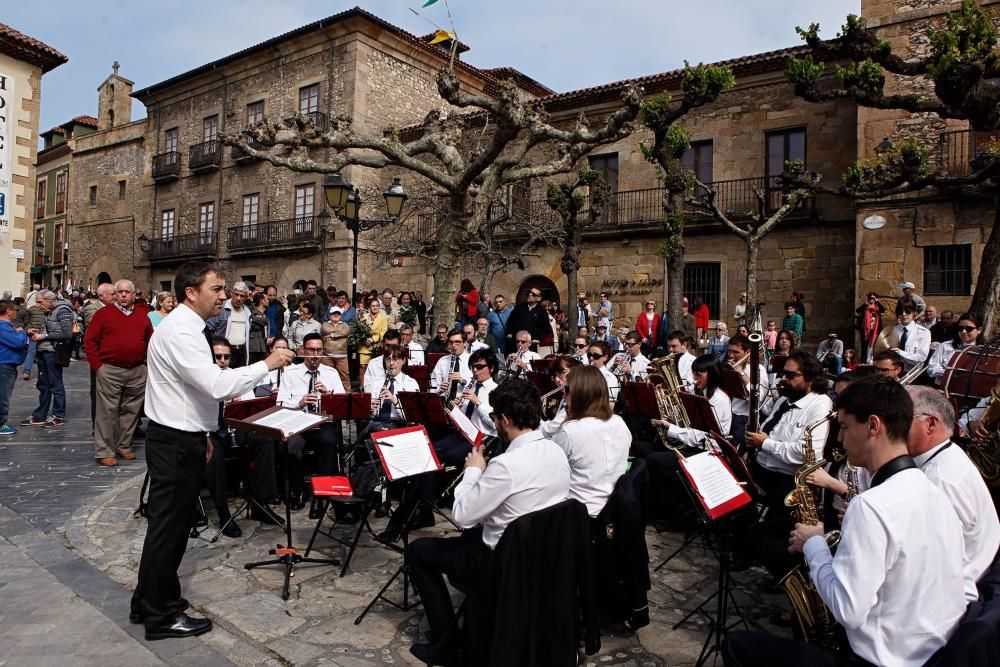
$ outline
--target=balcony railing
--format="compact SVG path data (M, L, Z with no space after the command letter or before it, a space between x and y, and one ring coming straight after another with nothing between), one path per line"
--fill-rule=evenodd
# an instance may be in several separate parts
M231 149L231 159L238 162L241 161L255 160L256 158L247 153L237 146L233 146ZM254 140L247 140L247 144L252 148L256 150L263 150L266 148L261 144Z
M318 111L302 113L301 114L304 118L309 119L316 128L322 131L325 131L327 126L326 121L326 114ZM287 119L291 121L291 118Z
M152 156L152 176L155 181L163 181L176 180L180 176L181 158L180 152L175 151L169 151Z
M222 164L222 142L216 139L189 146L189 170L194 171L216 169Z
M302 216L285 220L276 220L236 225L228 228L227 246L230 252L246 253L272 250L278 248L301 248L318 247L321 236L320 224L317 216Z
M150 240L147 255L151 262L185 259L200 257L215 257L217 248L215 234L211 232L199 232L191 234L177 235L160 238L154 238Z
M974 162L979 152L984 145L997 138L999 133L995 131L960 130L941 133L939 140L940 169L946 174L952 176L967 176L976 170Z

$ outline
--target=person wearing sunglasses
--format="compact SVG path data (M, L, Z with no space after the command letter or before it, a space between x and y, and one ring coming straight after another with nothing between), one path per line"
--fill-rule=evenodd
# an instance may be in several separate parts
M902 357L904 364L904 374L909 372L915 366L922 363L927 359L930 352L931 336L929 330L917 325L916 318L918 312L917 304L912 297L904 296L897 301L895 314L897 318L897 323L890 337L890 349L896 352Z
M587 351L589 347L589 343L586 336L577 336L574 340L571 356L576 359L582 364L587 365L589 362L587 356Z
M620 384L617 377L606 368L606 364L610 361L612 354L611 346L605 341L591 341L588 349L587 356L590 366L593 366L600 371L606 382L608 389L609 399L612 405L617 399L620 388Z
M796 350L789 355L780 373L777 388L779 398L757 432L747 431L745 436L747 448L759 451L750 471L767 495L766 502L774 517L788 517L788 512L783 503L784 498L794 487L794 474L802 466L805 428L827 416L832 410L832 402L826 393L826 378L820 362L811 354L803 350ZM818 425L812 432L812 448L816 461L821 460L829 431L829 422Z
M954 352L980 343L982 339L982 327L981 319L973 313L966 313L960 316L956 329L956 334L953 339L942 342L932 354L928 363L927 374L934 379L936 385L941 387L941 382L947 366L953 356Z
M548 313L542 305L543 296L539 288L531 288L526 295L526 301L517 304L512 310L507 320L505 349L508 354L516 349L516 333L526 329L530 334L534 346L551 334Z

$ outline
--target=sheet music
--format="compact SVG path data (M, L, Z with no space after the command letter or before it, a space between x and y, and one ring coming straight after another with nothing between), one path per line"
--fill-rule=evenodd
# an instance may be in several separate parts
M373 439L378 449L385 466L385 471L392 481L394 480L423 473L438 470L438 464L432 453L430 442L425 431L421 429L409 431L383 437L379 434L373 435Z
M299 432L325 420L325 415L304 412L300 410L289 409L278 410L255 421L256 425L272 428L279 430L286 436Z
M453 421L468 441L473 444L481 442L483 434L471 421L458 406L453 406L449 413Z
M719 457L709 452L705 452L684 458L684 466L708 509L713 509L742 494L744 491L730 471L725 467Z

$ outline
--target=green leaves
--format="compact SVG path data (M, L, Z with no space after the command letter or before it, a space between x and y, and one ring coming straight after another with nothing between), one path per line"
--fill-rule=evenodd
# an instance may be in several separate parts
M873 192L897 186L903 183L916 181L926 176L929 171L929 150L911 137L892 149L882 152L874 157L861 160L850 166L842 177L845 186L856 193Z
M859 64L851 63L845 66L836 66L836 74L845 88L855 87L867 94L873 96L878 96L882 94L885 83L885 76L882 67L874 62L871 58L867 58L864 62Z
M982 71L984 62L991 56L997 44L998 32L993 23L991 14L971 0L963 0L961 8L946 15L945 28L938 30L929 27L928 32L932 53L929 73L935 80L947 76L959 66L972 66Z
M692 68L686 60L682 81L682 89L685 102L691 107L704 105L715 101L722 92L731 88L735 85L735 77L729 67L721 66L707 66L701 63Z
M793 56L789 56L785 74L790 83L797 88L801 87L806 88L813 88L823 73L825 69L824 63L815 63L811 54L808 54L800 58Z

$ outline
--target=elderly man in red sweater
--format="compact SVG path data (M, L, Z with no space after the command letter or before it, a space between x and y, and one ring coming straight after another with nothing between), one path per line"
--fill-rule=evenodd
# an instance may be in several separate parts
M113 305L97 310L87 330L84 341L87 360L95 374L96 390L95 455L99 464L105 466L117 465L116 454L125 460L133 460L132 441L142 411L147 377L146 360L147 347L153 332L147 305L135 305L135 288L130 280L121 280L116 283Z

